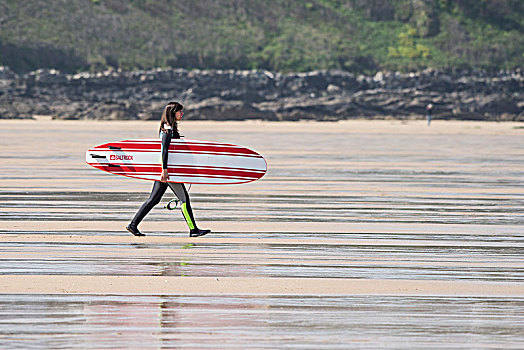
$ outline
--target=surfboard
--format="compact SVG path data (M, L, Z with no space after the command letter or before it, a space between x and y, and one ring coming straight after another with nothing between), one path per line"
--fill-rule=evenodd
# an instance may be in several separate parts
M169 178L168 182L195 184L211 184L215 185L228 184L239 184L246 183L260 179L267 172L267 164L264 158L256 152L248 148L232 144L209 141L186 139L173 139L169 147L168 168ZM158 181L162 172L161 143L160 139L132 139L107 143L93 147L86 152L86 163L97 169L118 175L139 179Z

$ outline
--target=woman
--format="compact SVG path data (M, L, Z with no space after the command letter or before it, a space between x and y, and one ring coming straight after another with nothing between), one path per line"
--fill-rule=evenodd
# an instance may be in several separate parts
M196 237L204 235L212 231L209 230L202 230L197 228L191 208L189 196L183 183L168 183L169 176L168 171L168 162L169 146L172 138L181 138L178 129L178 122L183 118L183 106L177 102L169 102L165 108L161 118L159 133L162 141L161 145L162 161L162 171L159 181L155 181L153 187L150 197L142 205L126 229L135 236L146 236L138 230L138 225L154 206L159 203L168 186L178 198L181 204L182 212L190 230L190 237Z

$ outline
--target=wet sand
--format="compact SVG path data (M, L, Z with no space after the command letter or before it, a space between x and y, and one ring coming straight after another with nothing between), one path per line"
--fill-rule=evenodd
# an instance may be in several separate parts
M184 121L181 128L185 137L243 144L266 156L269 170L264 179L250 184L227 186L192 186L190 193L199 226L214 230L207 237L189 238L181 213L161 208L173 195L168 193L140 226L146 237L132 237L123 228L150 191L150 182L106 174L84 164L85 149L97 144L125 138L147 138L156 133L157 122L54 121L44 117L31 121L0 120L0 318L0 346L15 348L33 347L100 348L217 347L236 348L270 348L279 347L347 348L347 344L369 348L471 347L518 348L524 339L524 230L524 123L436 121L428 128L423 121L350 121L333 123L201 122ZM21 330L17 336L12 331L21 322L45 332ZM55 327L48 317L61 318L68 321L66 328ZM17 305L43 312L34 318ZM83 324L86 333L79 337L76 328ZM135 344L121 336L134 333Z
M6 294L82 294L119 295L256 295L301 296L365 295L430 296L469 296L510 297L523 295L524 287L508 283L451 282L447 281L342 279L318 278L273 278L231 277L188 277L160 276L70 276L66 278L62 276L24 275L0 275L0 285Z

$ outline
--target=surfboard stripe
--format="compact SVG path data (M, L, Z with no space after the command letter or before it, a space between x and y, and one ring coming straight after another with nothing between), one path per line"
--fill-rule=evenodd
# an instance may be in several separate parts
M168 174L179 174L203 176L231 176L249 178L253 178L255 179L261 177L264 173L251 171L235 170L227 170L215 168L200 168L196 167L188 168L175 167L168 170ZM162 171L162 166L139 166L120 164L93 164L94 167L100 169L115 173L121 174L126 173L130 174L151 173L155 173L159 175Z
M195 183L219 183L224 180L231 180L227 183L237 183L237 184L254 181L258 178L251 178L228 176L202 176L186 174L171 174L168 182ZM153 180L158 181L160 177L158 173L142 173L110 172L114 174L141 179Z
M170 168L174 167L178 167L198 169L200 168L205 169L212 169L238 171L244 171L261 173L262 174L266 172L266 169L246 168L229 167L215 166L193 165L179 164L175 164L170 166ZM106 163L98 162L87 163L93 166L100 165L115 165L121 167L135 167L133 168L142 167L160 167L158 163L126 163L110 162Z
M242 178L236 177L214 176L205 176L207 177L188 175L171 175L168 182L179 183L206 184L241 184L257 180L258 179ZM141 174L119 173L111 172L109 173L114 174L132 178L148 180L157 181L159 180L159 173L149 174L145 173Z
M243 161L239 163L238 158L221 157L211 158L201 155L196 158L194 154L183 158L181 156L169 159L168 168L179 167L186 167L194 169L202 168L202 169L235 170L257 172L263 175L266 171L265 162L256 161L253 159L249 162ZM134 159L143 162L137 163L133 163L132 161L112 160L108 157L103 159L97 158L87 161L88 164L94 166L113 165L117 166L134 167L134 168L148 166L160 167L160 159L157 157L139 157L135 155Z
M167 182L176 183L192 184L213 185L218 185L231 184L229 185L238 184L244 184L255 180L244 180L221 178L216 179L212 178L200 178L182 177L178 177L174 180L170 180ZM142 177L126 175L121 175L126 177L144 180L157 181L159 180L158 176L146 176Z
M256 180L256 178L237 177L231 176L202 176L187 174L175 174L170 176L170 182L182 182L180 181L172 181L180 177L196 179L200 178L204 180L217 179L224 179L239 180L243 182L247 182ZM114 174L132 177L139 178L151 178L155 180L159 180L161 176L157 173L126 173L110 172Z
M260 156L256 152L242 147L235 147L220 145L207 145L184 143L172 143L168 149L179 152L182 151L195 152L218 153L243 154ZM119 150L111 149L109 146L121 148L123 152L131 150L135 151L144 150L152 150L157 151L161 149L161 144L159 143L154 144L144 143L131 143L118 142L114 143L98 146L92 150L100 150L121 151Z
M202 152L187 150L189 151L174 151L170 149L169 154L192 154L213 155L222 156L241 157L264 158L257 154L253 155L247 154L229 153L221 152ZM132 149L126 148L125 151L120 151L123 152L146 153L158 153L160 150L154 150ZM114 150L108 149L100 149L94 150L94 149L87 152L92 152L109 151L114 152Z
M220 183L219 179L220 180L231 180L226 183L233 183L240 184L254 181L260 178L239 177L229 176L223 176L213 175L203 176L187 174L171 174L169 178L168 182L185 183L203 183L208 182L212 180L216 183ZM113 172L107 172L109 173L128 177L132 177L140 179L145 179L158 181L160 179L160 175L157 173L139 173Z
M203 176L204 175L184 174L174 174L170 174L170 182L183 182L181 181L177 181L178 178L190 178L194 180L197 179L201 179L201 181L214 179L221 180L219 179L235 180L240 182L238 183L254 181L258 178L245 177L235 176L213 175L209 175ZM139 178L144 178L158 180L160 179L160 173L148 173L146 172L142 173L138 173L118 172L112 171L111 173L124 176Z
M224 146L239 148L246 148L241 146L232 144L224 143L209 141L198 140L186 139L172 139L171 144L177 144L200 145ZM104 144L107 145L113 145L118 142L119 143L125 143L130 144L128 143L149 144L161 144L161 139L138 139L136 140L125 140Z

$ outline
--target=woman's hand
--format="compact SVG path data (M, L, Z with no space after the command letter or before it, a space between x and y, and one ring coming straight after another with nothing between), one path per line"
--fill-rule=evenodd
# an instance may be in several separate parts
M167 169L163 169L162 172L160 180L161 182L166 183L168 181L169 177L168 171Z

